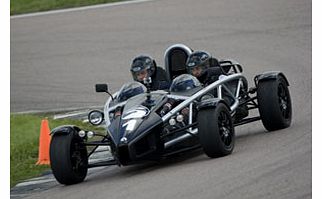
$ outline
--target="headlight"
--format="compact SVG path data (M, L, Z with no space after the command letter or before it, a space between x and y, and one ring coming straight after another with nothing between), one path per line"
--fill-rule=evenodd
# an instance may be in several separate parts
M172 126L176 124L176 120L173 118L172 118L169 120L169 124Z
M179 122L183 122L184 120L184 116L180 114L178 116L177 114L176 120Z
M84 138L86 136L86 132L84 130L80 130L78 133L79 137Z
M101 111L95 110L91 111L88 115L89 124L90 122L91 124L96 126L101 124L104 120L104 115Z
M95 134L94 132L90 131L87 132L87 137L89 138L93 138Z

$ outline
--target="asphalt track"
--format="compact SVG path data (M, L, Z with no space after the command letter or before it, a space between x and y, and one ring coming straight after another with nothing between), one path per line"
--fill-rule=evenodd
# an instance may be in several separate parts
M233 58L244 66L245 75L249 78L249 84L253 86L252 77L264 71L278 70L283 71L289 80L293 106L293 122L290 128L274 132L267 133L260 122L255 123L236 128L237 136L235 149L232 155L223 158L209 159L201 151L168 160L161 163L124 167L113 166L89 176L84 183L71 186L64 186L57 184L45 191L29 196L29 198L163 198L228 198L312 198L312 189L312 66L311 58L312 12L311 1L295 0L240 0L204 0L200 1L186 0L157 0L140 3L30 17L11 19L11 112L15 112L95 106L100 105L104 102L105 96L94 93L94 83L108 82L113 92L130 78L129 67L132 58L141 53L147 53L154 57L159 65L163 65L163 53L166 48L175 43L183 43L196 50L206 50L219 58Z

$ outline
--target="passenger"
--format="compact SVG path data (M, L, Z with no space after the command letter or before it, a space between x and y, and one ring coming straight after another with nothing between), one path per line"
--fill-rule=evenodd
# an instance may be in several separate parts
M218 80L221 75L224 75L222 69L219 64L217 59L213 58L210 54L204 51L196 51L189 55L187 59L186 67L187 65L187 71L194 76L197 77L200 82L205 86L207 86L212 83ZM236 120L243 118L248 115L248 110L246 105L242 106L241 106L236 109ZM222 90L222 97L225 102L230 106L235 102L235 100L232 96L228 94L226 90ZM208 94L210 94L214 96L217 96L217 89L214 89L213 92L209 92ZM231 90L235 90L233 86Z
M155 60L154 60L150 57L146 55L141 55L137 57L132 61L131 69L130 70L134 80L143 83L145 78L151 77L152 82L151 84L151 88L150 88L152 91L157 90L165 90L169 89L170 85L170 82L167 77L166 73L164 69L156 65Z
M221 69L217 60L217 59L213 58L208 52L202 51L196 51L189 55L187 59L186 65L188 73L194 76L205 86L206 86L218 80L220 75L224 74L223 73Z

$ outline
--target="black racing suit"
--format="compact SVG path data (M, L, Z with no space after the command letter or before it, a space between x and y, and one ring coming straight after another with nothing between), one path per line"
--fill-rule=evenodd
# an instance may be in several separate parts
M168 79L166 73L164 69L158 66L157 66L155 71L154 73L151 77L152 81L151 88L152 91L159 90L166 90L170 88L171 83Z
M205 86L207 86L212 83L218 80L220 75L222 75L223 74L221 68L219 67L210 67L212 68L208 68L201 76L197 77L197 78L200 82L201 83Z
M218 80L220 75L222 75L223 74L221 68L219 67L209 67L211 68L207 68L206 70L201 76L197 77L197 78L204 87L205 87ZM215 87L215 89L207 93L212 95L214 96L217 96L217 90Z

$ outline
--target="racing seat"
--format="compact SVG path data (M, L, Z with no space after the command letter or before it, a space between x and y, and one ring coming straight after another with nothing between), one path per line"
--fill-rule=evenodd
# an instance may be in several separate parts
M186 65L186 61L188 57L192 52L193 50L183 44L177 44L170 46L165 52L164 58L165 60L165 68L168 78L168 79L172 80L176 77L182 74L187 74Z

